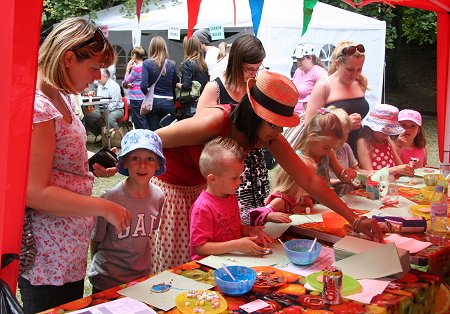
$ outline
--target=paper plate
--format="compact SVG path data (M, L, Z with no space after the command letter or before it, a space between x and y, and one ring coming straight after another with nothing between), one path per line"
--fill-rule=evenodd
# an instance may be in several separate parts
M344 274L343 277L343 283L342 292L343 296L345 296L361 292L362 288L359 282L353 278ZM307 282L314 288L320 291L322 291L323 287L323 284L317 280L317 276L321 275L322 277L324 271L320 271L309 275L306 278Z
M257 284L255 281L254 287L259 288L272 288L280 286L286 283L286 279L284 278L283 273L279 270L273 267L269 266L255 266L250 268L254 269L257 273L257 278L258 280L259 273L264 272L270 273L266 276L270 279L276 278L282 278L282 280L275 284L268 285Z
M188 292L184 292L176 297L176 305L178 309L183 313L188 314L194 314L194 308L196 308L197 298L188 298L187 296ZM220 306L214 309L210 301L205 301L205 305L198 307L206 311L205 313L213 314L220 313L226 310L228 306L226 300L219 294L220 300ZM194 290L201 293L205 292L214 292L210 290ZM185 303L187 302L191 303L188 305Z
M440 170L439 169L429 168L418 168L414 170L414 175L419 177L423 177L426 174L432 174L430 173L436 174L440 174Z
M411 206L409 210L413 215L419 217L423 217L428 220L430 220L430 213L429 208L430 210L430 205L413 205L415 206Z

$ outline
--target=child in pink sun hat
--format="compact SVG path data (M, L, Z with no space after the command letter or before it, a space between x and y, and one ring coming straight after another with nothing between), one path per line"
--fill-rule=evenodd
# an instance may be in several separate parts
M362 122L362 128L360 132L360 137L357 142L357 153L361 169L370 170L378 170L388 166L389 168L389 173L397 177L404 176L410 176L414 175L414 169L408 164L403 164L395 149L395 144L389 136L401 135L405 130L399 125L398 118L399 113L398 109L394 106L386 104L381 104L371 108L369 112Z
M411 162L411 165L415 168L424 167L427 163L427 150L426 139L422 129L422 118L420 113L414 110L404 109L399 112L399 118L398 118L400 126L405 129L405 132L399 135L395 142L395 148L403 163L407 164Z

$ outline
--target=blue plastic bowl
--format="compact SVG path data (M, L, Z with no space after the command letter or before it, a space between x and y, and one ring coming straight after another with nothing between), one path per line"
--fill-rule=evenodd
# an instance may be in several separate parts
M220 290L225 294L231 296L240 296L246 293L251 290L256 279L256 271L251 268L243 266L227 266L232 275L237 279L234 282L222 267L215 270L213 274L215 282Z
M317 258L321 252L322 246L320 243L316 242L312 251L308 253L308 251L312 244L314 240L304 239L296 239L290 240L285 242L285 252L287 256L291 262L297 265L309 265L313 263Z

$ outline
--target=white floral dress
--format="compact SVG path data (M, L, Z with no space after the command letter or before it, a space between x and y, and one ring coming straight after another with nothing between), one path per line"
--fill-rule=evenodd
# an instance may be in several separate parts
M33 285L62 285L66 283L82 280L85 276L88 244L94 223L94 217L62 217L46 215L32 210L32 226L35 238L37 252L33 268L21 275ZM35 97L33 124L54 120L55 125L56 147L49 184L56 186L84 195L91 195L93 184L93 174L88 171L88 158L86 148L86 134L83 124L75 115L75 104L71 102L70 97L62 95L71 114L72 124L65 122L61 114L41 91L37 90Z

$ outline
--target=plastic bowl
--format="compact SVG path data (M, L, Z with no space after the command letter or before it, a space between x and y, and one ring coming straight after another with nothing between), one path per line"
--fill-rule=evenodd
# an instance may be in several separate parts
M291 262L297 265L309 265L313 263L317 258L321 252L322 246L320 243L316 242L312 251L308 253L308 251L312 244L314 240L304 239L295 239L284 242L285 246L284 250L287 256Z
M433 186L426 186L421 188L421 192L425 199L430 200L431 200L432 197L435 191L435 187Z
M440 174L425 174L423 177L424 181L427 186L433 186L437 185L438 181L443 180L444 180L444 177Z
M215 270L213 274L215 282L220 290L225 294L231 296L240 296L246 293L251 290L255 282L257 273L251 268L243 266L227 266L228 269L237 281L233 281L223 268L219 268Z

